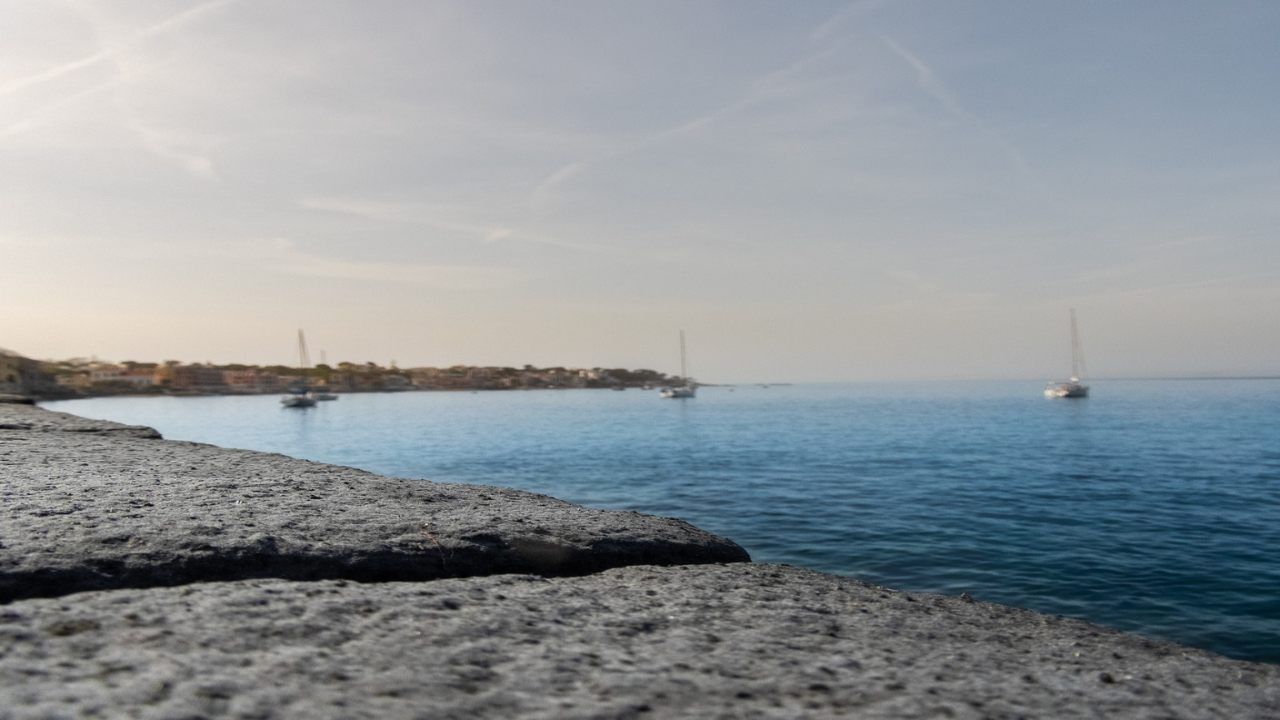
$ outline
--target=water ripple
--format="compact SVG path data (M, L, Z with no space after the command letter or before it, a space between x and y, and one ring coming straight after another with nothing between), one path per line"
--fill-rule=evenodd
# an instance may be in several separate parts
M73 413L156 426L167 437L273 451L406 477L515 486L591 505L678 516L739 541L759 560L789 562L905 588L957 593L1078 617L1196 645L1243 658L1280 662L1280 459L1273 436L1280 425L1280 382L1274 381L1097 382L1088 401L1045 401L1032 383L940 383L704 389L696 401L670 402L639 392L420 393L348 396L310 412L279 411L273 398L106 399L56 404Z

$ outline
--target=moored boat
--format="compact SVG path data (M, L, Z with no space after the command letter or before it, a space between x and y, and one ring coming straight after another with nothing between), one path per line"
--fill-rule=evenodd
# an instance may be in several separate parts
M687 374L686 349L684 330L680 330L681 373L678 384L662 388L659 397L671 399L687 399L696 397L696 383Z
M1051 382L1047 384L1044 393L1046 397L1055 398L1081 398L1088 397L1089 387L1080 382L1080 378L1072 377L1069 381Z
M287 408L304 408L316 406L317 401L317 397L309 392L305 391L300 393L287 395L281 398L280 403Z
M1086 398L1089 393L1089 386L1083 383L1082 378L1085 373L1085 363L1077 328L1076 314L1073 307L1070 312L1072 352L1072 373L1069 379L1065 381L1049 382L1044 389L1044 395L1049 398Z
M303 331L299 328L298 333L299 366L303 373L301 379L289 388L286 395L279 400L284 408L303 408L314 407L317 403L318 397L311 391L306 378L306 372L310 366L309 356Z

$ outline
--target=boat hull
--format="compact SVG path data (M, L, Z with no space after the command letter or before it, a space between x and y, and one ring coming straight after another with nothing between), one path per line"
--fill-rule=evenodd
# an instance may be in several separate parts
M314 397L302 396L286 396L280 400L283 407L290 408L301 408L314 407L318 401Z
M1083 398L1088 397L1089 387L1085 385L1077 383L1058 383L1051 384L1045 388L1044 395L1049 398Z

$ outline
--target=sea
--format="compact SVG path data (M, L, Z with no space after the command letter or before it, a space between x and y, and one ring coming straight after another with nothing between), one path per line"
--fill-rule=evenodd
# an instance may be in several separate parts
M1045 399L1039 382L941 382L716 386L700 388L697 399L669 400L647 391L562 390L348 394L310 409L284 409L274 396L120 397L44 403L50 409L157 428L167 438L275 452L409 478L521 488L592 506L678 517L739 542L758 561L796 564L901 589L960 595L1070 616L1251 660L1280 663L1280 379L1226 380L1094 380L1089 399Z

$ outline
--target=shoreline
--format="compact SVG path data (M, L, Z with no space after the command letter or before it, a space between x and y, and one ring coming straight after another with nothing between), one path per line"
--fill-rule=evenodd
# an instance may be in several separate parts
M407 481L283 456L160 439L152 429L86 419L27 405L1 403L0 458L7 498L0 511L0 633L11 653L0 655L0 720L71 713L289 717L588 717L824 716L897 717L1260 717L1280 706L1280 665L1250 663L1085 623L961 597L908 593L794 567L751 563L739 546L677 520L584 508L543 496L499 488Z
M980 378L946 379L935 378L907 380L850 380L842 381L698 383L699 388L761 388L834 385L929 384L964 383L1009 383L1044 384L1044 378L1022 378L1006 379ZM286 394L283 390L259 391L193 391L141 392L100 392L69 394L36 392L23 396L32 398L36 403L103 398L206 397L274 396ZM519 387L412 387L397 389L358 389L324 390L338 395L395 394L425 392L459 393L587 390L592 391L616 390L611 386L541 386ZM1131 376L1090 378L1090 382L1155 382L1168 381L1191 382L1236 381L1280 381L1280 375L1258 375L1254 376L1187 376L1151 377ZM642 385L624 385L625 390L645 391Z
M81 394L65 396L61 395L37 394L31 396L36 403L105 398L142 398L165 397L181 398L202 397L236 397L277 396L288 394L283 391L253 392L238 392L192 391L190 392L130 392ZM612 387L532 387L418 388L393 389L359 389L328 391L340 397L345 395L388 394L403 394L423 392L462 393L552 391L614 391ZM699 387L736 387L731 384L699 383ZM646 390L640 386L626 386L624 390L634 390L643 392L656 391L656 387ZM788 385L788 383L779 383L773 385Z

